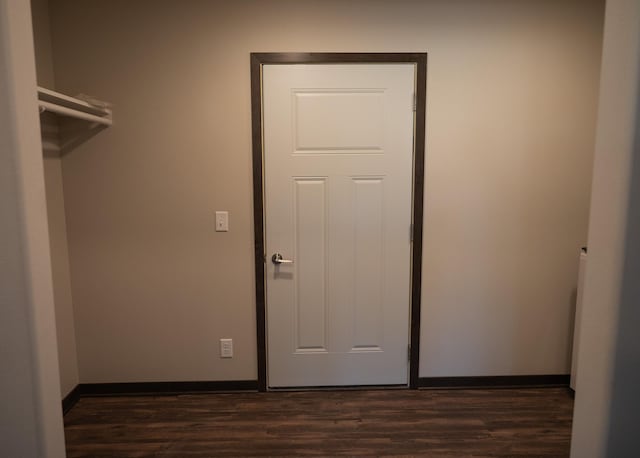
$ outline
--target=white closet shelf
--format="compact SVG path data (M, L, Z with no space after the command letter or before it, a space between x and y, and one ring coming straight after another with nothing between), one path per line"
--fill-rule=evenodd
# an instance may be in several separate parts
M107 126L111 126L113 122L111 109L93 104L80 99L72 97L44 88L38 87L38 99L40 109L61 115Z

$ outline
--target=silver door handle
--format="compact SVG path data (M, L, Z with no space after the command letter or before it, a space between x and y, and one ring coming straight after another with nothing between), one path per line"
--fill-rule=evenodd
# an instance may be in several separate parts
M293 260L290 260L284 259L280 253L276 253L272 256L271 260L273 263L277 265L282 264L293 264Z

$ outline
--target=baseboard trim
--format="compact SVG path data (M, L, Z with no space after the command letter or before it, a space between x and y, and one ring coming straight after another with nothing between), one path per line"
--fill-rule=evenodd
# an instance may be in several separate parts
M206 393L216 393L246 391L258 391L258 380L241 380L239 381L200 381L178 382L138 382L116 383L82 383L76 386L62 401L63 413L66 414L82 397L137 396L172 395Z
M418 388L441 389L485 388L514 388L537 387L568 387L570 375L564 374L552 374L550 375L528 375L506 376L480 376L458 377L421 377L418 384Z
M251 391L258 391L258 380L241 380L239 381L203 381L181 382L138 382L116 383L83 383L76 386L62 401L63 414L68 413L82 397L165 395ZM568 387L570 376L564 374L553 375L488 376L454 377L419 377L418 382L418 388L439 389L490 388L559 387Z
M245 380L241 381L202 381L180 382L142 382L120 383L101 383L79 384L81 396L114 396L131 395L186 394L193 393L214 392L257 391L258 385L256 380Z
M81 396L80 391L80 385L76 385L62 400L62 410L64 415L72 409L79 400Z

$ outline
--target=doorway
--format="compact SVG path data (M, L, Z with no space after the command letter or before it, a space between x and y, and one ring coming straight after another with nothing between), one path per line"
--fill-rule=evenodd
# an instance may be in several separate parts
M252 54L252 92L258 375L260 389L323 386L384 385L416 386L418 375L424 145L426 54Z

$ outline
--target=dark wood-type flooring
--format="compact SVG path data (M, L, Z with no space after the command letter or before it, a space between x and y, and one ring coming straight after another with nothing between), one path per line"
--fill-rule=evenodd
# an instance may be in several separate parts
M438 457L565 457L569 455L570 436L573 402L567 388L537 388L527 389L319 391L311 392L287 392L84 398L64 417L68 457L125 457L304 456L415 456Z

